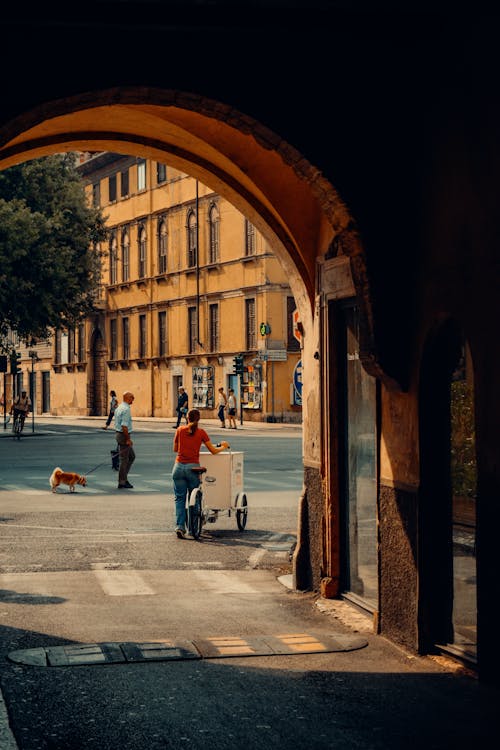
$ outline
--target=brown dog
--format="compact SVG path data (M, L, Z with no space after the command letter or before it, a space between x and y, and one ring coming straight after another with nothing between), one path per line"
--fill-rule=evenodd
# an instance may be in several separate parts
M53 492L56 492L57 487L62 484L68 485L70 489L69 492L75 492L75 484L86 486L87 482L85 477L73 472L65 472L60 467L56 467L52 473L49 481Z

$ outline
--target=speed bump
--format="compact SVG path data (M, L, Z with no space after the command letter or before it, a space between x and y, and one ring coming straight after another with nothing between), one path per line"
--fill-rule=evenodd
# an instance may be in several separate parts
M368 641L360 635L347 635L310 631L298 633L285 633L274 635L246 636L218 636L192 640L167 640L142 642L108 642L88 644L73 644L37 648L14 651L8 654L8 659L13 662L31 666L50 667L167 661L210 659L250 656L269 656L303 654L314 654L351 651L367 647Z

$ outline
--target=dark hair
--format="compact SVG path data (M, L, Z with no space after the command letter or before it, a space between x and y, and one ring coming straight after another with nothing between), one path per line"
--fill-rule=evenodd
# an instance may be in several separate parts
M201 417L200 411L197 409L191 409L188 413L189 430L189 434L193 435L197 428L197 424Z
M111 396L116 396L116 392L113 390L111 390L110 393Z

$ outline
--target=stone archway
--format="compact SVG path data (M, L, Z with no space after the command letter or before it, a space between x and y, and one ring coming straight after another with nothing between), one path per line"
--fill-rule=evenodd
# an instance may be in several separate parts
M50 102L13 120L0 131L0 169L29 159L67 150L107 150L164 161L198 179L224 197L249 218L267 240L286 271L300 316L303 345L303 458L305 470L305 488L301 501L301 518L307 514L308 524L300 524L295 569L297 588L318 587L322 576L332 568L331 549L323 549L324 566L309 568L311 540L309 529L321 527L329 501L322 489L330 454L321 431L324 394L317 384L322 382L323 340L321 310L321 276L317 265L319 259L342 258L349 264L360 307L360 355L366 368L373 374L386 379L377 362L369 286L363 249L352 217L330 182L295 149L255 120L222 103L177 91L135 87L92 92ZM96 335L92 343L93 368L89 388L89 410L91 414L105 414L105 385L103 379L104 357L101 350L102 338Z

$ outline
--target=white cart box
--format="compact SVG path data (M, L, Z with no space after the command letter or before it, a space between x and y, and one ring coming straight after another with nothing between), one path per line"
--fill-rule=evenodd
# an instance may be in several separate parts
M204 476L204 504L206 508L223 509L235 507L237 494L243 492L243 452L223 452L215 455L210 453L200 452L200 465L207 467L207 472Z

